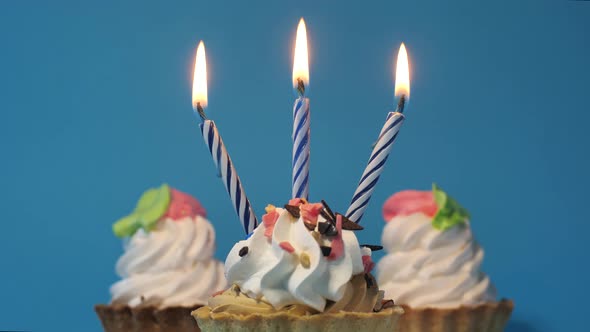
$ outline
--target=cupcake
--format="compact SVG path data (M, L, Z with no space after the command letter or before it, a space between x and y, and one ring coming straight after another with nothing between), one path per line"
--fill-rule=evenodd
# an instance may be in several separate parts
M106 332L119 331L198 331L198 327L190 315L191 311L205 304L211 294L227 287L222 263L212 258L215 247L215 233L213 227L206 218L206 212L196 199L165 184L158 188L148 190L143 194L132 213L116 222L112 227L115 235L124 239L124 252L116 264L116 272L122 279L111 286L110 291L112 299L109 305L97 305L95 309Z
M271 205L267 206L263 221L246 240L238 242L229 253L225 262L226 277L231 285L229 289L210 298L207 306L197 309L192 313L203 331L354 331L362 330L373 331L397 331L397 319L403 312L402 308L394 306L392 301L383 301L383 295L371 273L374 266L371 257L371 250L381 249L379 246L360 245L355 234L362 227L339 214L334 214L325 203L311 203L298 199L293 199L281 209Z
M433 191L402 191L391 196L384 205L383 214L387 223L382 236L382 242L387 254L378 264L377 280L387 296L393 298L404 307L405 313L400 322L400 329L404 331L439 332L488 332L502 331L510 316L513 306L510 300L497 300L496 291L488 276L480 270L484 252L475 240L471 230L468 212L437 186L433 185Z

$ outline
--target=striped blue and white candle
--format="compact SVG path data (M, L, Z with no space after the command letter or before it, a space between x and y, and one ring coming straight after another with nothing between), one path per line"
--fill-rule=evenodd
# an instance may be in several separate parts
M294 121L293 128L292 178L292 198L309 198L309 176L310 154L310 116L309 99L302 96L296 99L293 110L293 117Z
M231 200L233 207L239 218L246 234L250 234L256 228L258 223L249 200L246 195L238 175L216 126L212 120L204 120L200 125L201 131L205 142L213 158L213 160Z
M214 122L205 116L204 109L207 105L207 76L205 50L202 40L198 47L196 55L192 96L192 103L194 111L198 113L201 119L200 128L205 142L226 189L230 197L234 209L237 214L246 234L251 234L257 226L258 222L251 205L246 195L238 175Z
M292 165L292 198L309 198L309 179L310 157L310 114L309 99L304 97L306 85L309 84L309 74L306 27L304 20L301 18L298 25L297 31L293 69L293 84L299 96L295 101L293 109L293 132L292 136L293 140Z
M382 129L369 159L368 164L363 173L346 214L349 219L356 222L360 222L384 167L394 143L405 117L401 112L396 111L388 114L385 124Z
M402 42L397 59L395 85L395 95L400 97L396 111L388 114L386 121L374 146L366 168L365 168L346 214L349 219L356 222L360 222L366 209L389 155L401 127L405 118L403 113L407 98L409 98L410 89L409 74L409 67L406 49Z

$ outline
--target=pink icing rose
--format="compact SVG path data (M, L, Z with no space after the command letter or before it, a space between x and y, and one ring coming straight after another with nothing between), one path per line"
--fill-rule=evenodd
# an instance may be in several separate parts
M263 214L262 220L265 227L265 230L264 235L269 239L271 239L275 224L279 217L279 213L276 211L277 210L273 208L268 210L268 211L264 216Z
M190 195L175 189L170 188L170 193L171 197L169 206L167 211L163 216L163 218L169 218L173 220L179 220L186 217L192 217L199 216L206 217L206 211L197 199L196 199Z
M300 207L301 215L305 221L314 225L316 225L318 217L323 208L323 204L319 203L308 203L306 204L302 204Z
M434 199L432 191L425 191L407 190L396 193L389 198L388 198L383 207L383 217L387 223L397 216L405 216L420 212L432 218L438 212L438 207Z
M331 243L331 250L330 255L326 259L331 261L335 260L341 257L344 251L344 243L342 237L342 215L338 214L336 218L336 226L337 234L334 238Z
M366 255L362 255L362 260L364 268L364 272L366 273L370 273L373 269L375 265L375 264L372 260L371 256Z

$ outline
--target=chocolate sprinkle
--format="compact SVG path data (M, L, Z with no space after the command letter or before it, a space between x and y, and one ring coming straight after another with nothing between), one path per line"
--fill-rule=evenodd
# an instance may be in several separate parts
M365 273L364 276L367 286L367 288L370 288L376 285L376 283L375 279L371 274L367 273Z
M394 307L395 305L394 301L390 299L388 300L383 300L381 310L382 310Z
M298 218L300 217L300 210L299 206L297 206L285 204L284 207L293 217Z
M327 236L333 236L337 235L337 231L335 227L331 224L327 222L319 222L318 225L318 229L320 234Z
M248 246L245 246L241 248L239 252L239 256L242 257L243 257L248 254L249 250Z
M328 221L331 221L331 217L325 210L321 210L320 213L323 218Z
M325 200L321 200L322 205L323 203L324 208L330 216L329 221L333 223L335 223L335 220L336 218L333 212L329 206L326 202Z
M342 215L342 229L345 230L349 230L354 231L359 230L363 230L364 228L358 224L352 221L346 217Z
M383 246L379 245L362 244L359 246L368 248L372 251L378 251L383 249Z
M332 248L328 246L320 246L320 248L322 252L323 256L329 256L331 252Z
M314 231L315 229L315 225L312 224L304 221L304 224L307 229L311 231Z

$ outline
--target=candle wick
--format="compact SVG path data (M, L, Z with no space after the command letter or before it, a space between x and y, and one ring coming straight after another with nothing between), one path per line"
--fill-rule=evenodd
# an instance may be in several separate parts
M204 112L204 110L200 103L201 102L197 102L197 104L196 108L199 115L203 121L207 120L207 118Z
M406 101L405 95L402 94L399 100L397 108L397 112L402 113L403 113L405 105L405 101Z
M297 81L297 90L300 97L303 97L305 93L305 86L303 80L300 78L298 78Z

